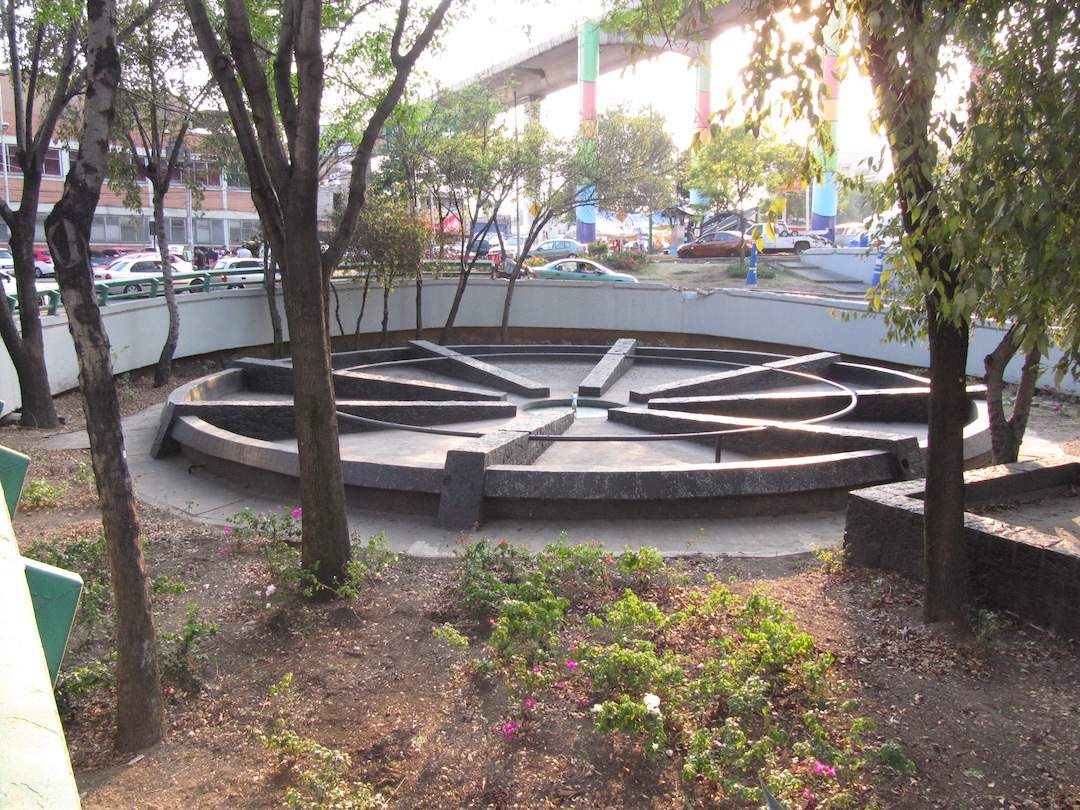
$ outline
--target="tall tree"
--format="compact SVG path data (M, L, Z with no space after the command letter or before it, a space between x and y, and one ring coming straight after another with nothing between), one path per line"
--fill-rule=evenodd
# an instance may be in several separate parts
M20 304L18 325L8 307L0 307L0 334L18 375L21 399L21 424L33 427L55 427L58 423L45 362L43 338L35 291L35 265L33 252L42 181L49 163L59 166L59 156L49 150L68 104L86 90L87 64L80 42L84 20L58 0L4 0L0 17L12 96L15 144L6 144L0 158L6 160L9 171L21 172L21 192L18 208L12 208L10 199L0 202L0 216L9 229L17 296ZM120 43L125 40L156 10L156 0L135 13L115 35Z
M109 342L95 298L90 271L89 242L94 212L107 166L110 134L115 113L114 100L122 71L116 45L116 0L87 0L85 21L85 45L88 70L78 155L67 176L62 196L46 218L45 229L76 353L92 461L108 551L116 612L117 654L117 714L116 747L122 751L140 750L161 740L163 720L156 637L140 542L133 490L125 455L118 397L114 383Z
M128 149L112 156L109 185L122 191L130 208L142 209L142 180L149 184L155 237L162 267L164 295L168 312L167 336L155 367L154 387L164 386L170 378L180 327L164 213L166 197L176 178L182 175L182 181L200 191L198 176L188 159L187 137L198 106L204 98L208 87L191 68L195 58L194 45L181 19L183 9L172 3L162 6L152 25L146 25L126 43L121 55L126 66L124 83L118 95L117 137Z
M320 0L286 0L279 6L249 6L245 0L222 0L218 29L204 0L184 0L200 48L232 120L266 238L284 271L285 303L293 364L295 425L298 447L301 500L304 516L301 563L325 585L332 586L343 578L350 553L331 366L328 321L328 282L352 236L365 199L369 159L388 116L400 98L417 59L431 41L452 3L444 0L413 15L408 0L401 0L389 15L383 4L363 0L325 6ZM327 61L341 55L357 68L344 74L367 71L380 88L355 106L368 116L352 157L348 196L341 221L324 252L320 245L317 204L320 173L320 131ZM328 55L323 51L323 35L336 37ZM350 39L363 26L362 36Z
M662 119L650 111L638 115L618 108L599 115L595 140L577 138L567 141L557 139L539 123L531 123L523 133L519 148L526 193L531 202L529 227L516 259L504 299L501 327L501 342L508 342L510 314L514 292L532 247L549 223L573 215L579 206L592 205L626 213L651 208L655 202L672 193L675 162L674 144L665 131ZM579 191L579 184L591 190L587 195Z
M743 216L750 195L754 193L771 192L789 183L799 172L799 151L794 145L784 143L763 131L756 134L744 125L727 126L714 122L709 128L709 135L689 156L685 185L703 191L712 203L722 208L739 210L739 232L745 231L746 225ZM745 243L742 243L740 259L745 260Z
M810 117L816 140L827 155L834 147L822 120L824 55L842 49L841 57L858 65L871 78L876 102L874 120L887 137L892 168L887 181L899 211L898 224L906 269L919 291L926 318L931 367L928 476L925 491L924 618L968 628L967 596L968 570L963 525L963 430L968 411L965 374L969 337L969 302L975 298L953 239L957 223L941 214L942 147L951 110L941 111L934 106L939 79L949 73L947 44L956 43L960 24L970 17L988 15L1000 7L997 2L965 3L960 0L914 0L897 4L888 0L754 0L747 9L758 20L749 64L743 74L749 125L757 131L770 118ZM618 0L611 23L634 32L696 37L702 16L723 4L721 0L662 0L639 7L628 0Z
M443 96L431 109L432 118L426 127L434 132L426 143L427 157L421 172L438 206L440 224L444 221L443 212L452 215L460 225L457 250L459 258L458 283L439 339L442 344L448 341L471 275L482 255L478 249L480 244L497 238L497 221L501 208L514 189L521 172L520 149L505 132L500 117L504 110L483 87L473 86Z

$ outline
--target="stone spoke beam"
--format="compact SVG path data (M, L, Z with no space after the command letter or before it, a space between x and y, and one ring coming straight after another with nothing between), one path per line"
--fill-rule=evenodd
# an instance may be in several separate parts
M630 400L636 402L647 402L652 399L662 397L681 397L715 395L728 395L771 388L778 388L805 383L804 378L783 372L790 371L817 374L827 371L832 364L840 359L840 355L829 352L817 353L768 362L758 366L753 366L686 379L631 391Z
M534 463L552 443L529 439L530 435L561 435L574 423L575 415L568 409L564 414L551 418L523 415L512 421L501 429L476 439L465 440L462 445L447 452L437 516L437 523L445 528L465 531L476 529L484 520L484 494L486 471L489 466L501 464L526 465Z
M509 402L401 401L376 401L338 400L337 409L343 412L372 419L416 426L426 426L502 418L510 419L516 416L517 407ZM295 433L295 415L293 403L256 400L180 402L173 406L173 416L196 416L217 427L250 437L271 441L294 437ZM393 428L382 428L341 420L338 425L340 433L352 433Z
M578 394L582 397L600 397L633 365L637 343L635 339L624 338L616 341L607 352L597 363L578 387Z
M341 370L333 373L336 396L343 399L390 400L465 401L500 401L506 397L489 391L420 380L401 378L367 372ZM291 367L278 362L253 358L245 358L234 362L233 366L243 370L247 387L252 391L293 394L293 376Z
M544 398L550 395L549 388L522 376L440 345L424 340L411 340L410 344L421 356L441 359L445 362L439 364L441 370L454 376L499 390L535 398Z
M679 433L704 432L752 427L759 427L763 429L727 434L720 437L722 448L757 457L782 456L797 457L866 450L888 450L897 457L897 478L908 478L923 474L923 459L916 437L837 428L825 425L785 425L758 419L672 412L635 407L608 410L609 420L660 433ZM694 440L715 446L716 438L702 437Z

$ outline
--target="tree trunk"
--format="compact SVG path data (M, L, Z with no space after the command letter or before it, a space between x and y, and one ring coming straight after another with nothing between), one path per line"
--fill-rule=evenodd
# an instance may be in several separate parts
M359 350L360 346L360 338L359 338L362 321L365 311L369 291L372 272L370 265L365 271L364 284L362 294L361 306L356 320L354 334L354 350Z
M44 351L43 335L36 293L36 273L33 254L33 243L41 175L32 173L24 179L24 189L19 209L8 223L11 234L9 241L14 265L15 292L20 306L18 331L14 325L14 318L5 305L0 316L0 333L12 359L20 383L20 424L25 427L52 428L59 424L51 391Z
M110 563L116 615L117 651L117 748L122 751L138 750L159 742L163 734L163 720L156 637L140 542L132 485L126 462L118 399L114 383L109 342L94 295L90 274L89 243L92 221L104 175L108 137L114 115L114 91L119 82L120 64L115 45L116 0L87 2L87 48L90 73L78 159L66 178L63 195L46 219L46 232L75 348L91 455Z
M964 528L963 429L969 413L965 374L969 334L967 323L958 325L943 320L934 301L928 298L927 305L930 357L931 394L929 406L928 467L925 490L924 572L926 593L923 612L926 622L947 621L963 631L969 627L970 619L967 606L968 567Z
M171 377L172 363L179 337L179 313L173 281L173 271L165 232L164 211L164 190L155 189L153 195L153 211L155 232L162 267L164 294L168 315L168 329L166 339L155 368L153 384L155 388L165 386Z
M269 256L269 247L264 242L263 252L264 288L266 293L271 324L272 328L273 356L276 360L283 357L284 353L281 317L277 302L277 269L278 263L275 256L272 260Z
M1010 418L1006 417L1003 399L1005 388L1003 377L1006 367L1020 347L1015 341L1018 327L1014 324L1006 333L995 349L984 358L985 378L992 445L993 460L995 464L1013 463L1017 461L1029 416L1042 354L1036 346L1026 355Z
M739 202L739 231L741 235L745 235L745 223L743 213L743 198L740 197ZM744 236L741 236L740 241L740 268L745 267L746 259L746 249Z
M342 581L350 555L349 531L346 516L327 318L327 292L322 273L316 214L315 184L297 182L285 208L285 265L288 270L288 286L285 299L293 364L293 389L296 435L298 447L301 500L303 510L302 565L314 574L323 585L334 586ZM332 596L331 591L322 591L321 597Z
M472 267L471 263L467 266L463 266L460 273L456 290L446 321L441 331L439 339L439 343L443 345L447 344L450 337L450 333L456 319L471 272Z
M423 338L423 321L422 308L423 282L421 270L418 268L415 279L416 283L415 296L415 339L420 340Z
M385 348L388 344L389 301L391 290L389 286L383 285L383 307L381 329L380 348Z

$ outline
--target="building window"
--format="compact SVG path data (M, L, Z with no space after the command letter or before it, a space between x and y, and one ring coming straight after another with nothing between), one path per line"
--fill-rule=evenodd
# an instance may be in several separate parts
M186 244L188 241L186 223L184 218L178 217L167 217L165 221L165 226L167 239L170 244Z
M202 245L225 245L224 221L219 219L209 219L202 218L194 220L195 243Z
M246 170L241 166L234 166L226 168L225 173L229 187L239 189L250 189L250 182Z
M46 150L42 168L44 176L63 177L63 168L60 148L50 148ZM4 143L0 152L0 166L5 166L8 174L21 174L22 170L18 163L15 144Z
M195 158L188 161L185 166L174 168L170 178L176 183L187 183L187 178L191 175L195 184L203 188L221 188L221 171L220 166L216 160L202 159Z
M248 242L257 241L260 230L260 223L258 219L250 220L239 220L233 219L228 221L229 229L229 239L228 243L231 245L240 245Z

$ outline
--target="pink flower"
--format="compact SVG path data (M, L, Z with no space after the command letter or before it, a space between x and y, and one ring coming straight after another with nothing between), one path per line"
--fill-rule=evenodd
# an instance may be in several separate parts
M301 507L295 507L291 512L291 517L295 520L301 520L303 512Z
M816 759L811 759L810 764L817 775L826 775L835 779L837 773L835 767L826 764Z
M561 689L565 687L565 683L562 681L558 681L553 684L553 688Z
M505 538L500 540L498 545L501 547L504 547L508 545L508 541Z
M508 721L501 726L501 732L505 741L510 742L518 732L521 726L521 724L515 721Z
M611 564L615 561L613 557L609 555L604 560L605 564Z
M578 663L571 659L566 659L565 664L566 668L571 672L575 671L578 667Z
M531 670L532 673L537 675L541 674L542 670L539 666L533 666Z
M534 709L537 705L537 703L534 699L530 698L526 698L522 704L523 707L526 711Z
M223 528L223 533L227 535L233 533L234 529L231 527L227 526Z

